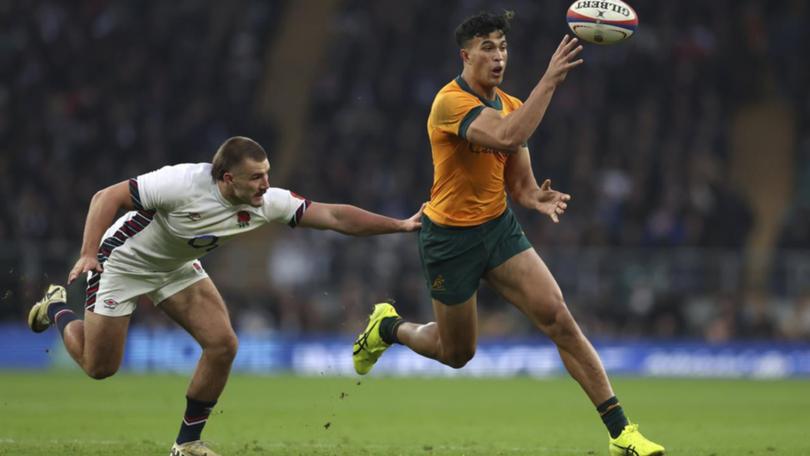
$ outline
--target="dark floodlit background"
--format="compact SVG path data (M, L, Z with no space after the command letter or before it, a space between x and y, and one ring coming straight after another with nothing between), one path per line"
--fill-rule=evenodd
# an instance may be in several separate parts
M410 216L428 197L433 173L425 123L434 94L462 70L452 31L463 18L484 8L515 11L504 90L524 99L543 74L551 54L566 30L564 1L257 1L26 1L0 1L0 317L7 337L23 327L27 311L49 281L63 281L78 254L87 206L95 190L171 163L209 161L219 143L231 135L251 136L265 146L271 158L271 185L287 188L316 201L348 203L399 218ZM557 92L542 124L529 142L535 175L574 197L559 226L539 215L515 209L526 233L554 273L575 316L589 336L599 341L698 341L712 344L750 340L780 342L810 340L810 31L806 1L632 2L642 22L635 38L612 47L586 46L583 64ZM403 317L420 322L430 319L433 311L420 269L415 235L350 238L338 234L277 226L257 231L214 252L202 262L225 297L239 334L297 337L334 334L347 340L361 327L371 303L393 296ZM500 339L535 337L524 317L483 285L479 298L481 337ZM155 333L175 326L144 298L132 322ZM70 287L72 306L81 310L83 283Z

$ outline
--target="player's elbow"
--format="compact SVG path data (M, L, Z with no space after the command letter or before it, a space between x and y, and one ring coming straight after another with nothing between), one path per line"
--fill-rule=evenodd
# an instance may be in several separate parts
M104 188L104 189L99 190L93 195L91 199L91 203L96 203L102 200L107 196L108 192L108 188Z
M499 146L498 149L508 152L515 153L519 151L526 143L528 139L517 133L511 132L507 129L504 129L498 137Z

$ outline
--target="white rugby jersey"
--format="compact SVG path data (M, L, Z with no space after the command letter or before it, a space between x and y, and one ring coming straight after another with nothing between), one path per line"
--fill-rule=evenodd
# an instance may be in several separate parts
M263 196L264 203L260 208L246 204L232 205L221 194L210 173L212 165L208 163L169 165L129 180L130 192L136 210L123 215L105 232L98 254L99 261L105 263L104 267L123 272L133 271L168 272L203 256L238 234L245 233L270 222L286 223L295 227L311 202L287 190L270 187Z

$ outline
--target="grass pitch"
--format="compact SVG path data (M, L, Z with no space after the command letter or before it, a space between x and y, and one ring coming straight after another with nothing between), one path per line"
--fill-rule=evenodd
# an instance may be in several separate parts
M204 438L225 455L456 455L475 456L560 455L607 455L607 435L592 406L571 379L426 379L234 376L205 428ZM0 455L40 455L63 454L92 455L167 455L183 413L186 377L157 375L120 375L98 382L76 374L0 372ZM614 385L630 418L641 423L642 432L665 445L669 455L731 456L766 455L810 455L810 381L756 381L615 379Z

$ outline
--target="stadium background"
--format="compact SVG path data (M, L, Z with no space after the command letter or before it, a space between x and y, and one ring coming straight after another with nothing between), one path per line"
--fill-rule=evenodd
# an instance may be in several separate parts
M53 330L38 340L25 333L25 314L49 281L63 281L78 252L88 202L97 189L170 163L208 161L219 144L230 135L249 135L263 144L271 156L271 185L288 188L317 201L349 203L391 216L408 217L428 198L432 173L425 123L434 94L461 70L452 31L463 18L483 8L515 10L505 90L524 99L541 75L565 28L563 1L257 1L218 2L197 0L156 2L27 0L0 2L0 323L0 368L69 365ZM556 94L544 122L529 143L536 175L575 197L560 225L517 208L524 230L552 270L584 331L602 347L611 372L651 373L713 375L810 375L810 78L808 4L802 1L719 1L634 2L642 22L637 37L617 47L585 47L585 65L574 72ZM413 234L357 238L279 226L260 230L211 254L202 261L228 303L242 342L238 370L348 373L347 343L362 324L371 304L387 297L396 298L401 315L416 321L430 320L431 308ZM524 318L483 285L479 302L484 363L468 371L476 374L559 373L556 355ZM145 300L135 314L125 367L138 371L189 370L197 357L192 343ZM657 366L689 365L679 372L650 368L650 347L693 358L664 357ZM388 366L434 372L403 354ZM80 310L83 283L69 287L73 307ZM714 357L727 349L731 358Z

